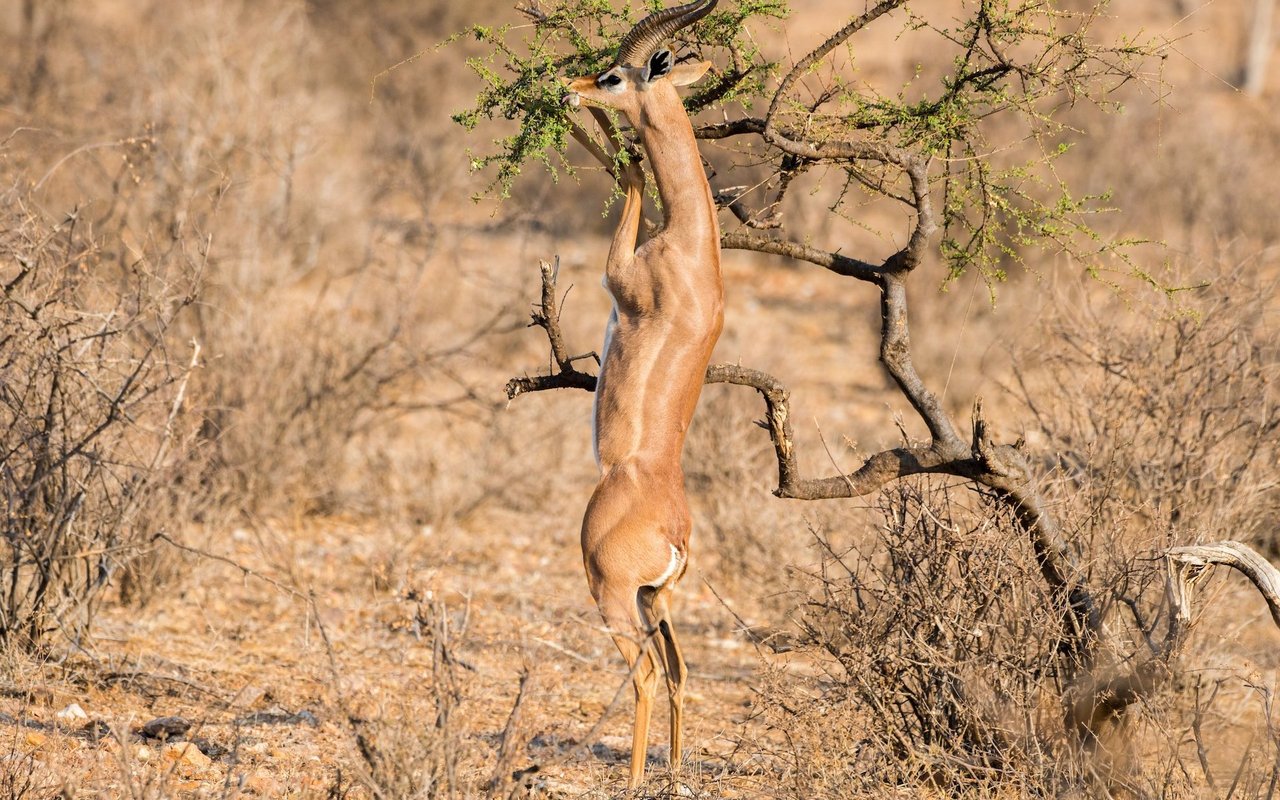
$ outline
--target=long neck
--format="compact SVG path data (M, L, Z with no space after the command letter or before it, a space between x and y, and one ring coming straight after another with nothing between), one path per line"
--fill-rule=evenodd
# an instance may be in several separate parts
M713 201L689 118L674 88L665 82L650 90L641 105L641 120L633 120L634 127L638 130L653 173L662 203L667 230L689 229L694 235L718 235Z

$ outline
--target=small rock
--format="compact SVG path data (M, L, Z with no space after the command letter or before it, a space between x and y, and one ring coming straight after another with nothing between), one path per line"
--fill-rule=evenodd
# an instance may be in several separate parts
M191 741L201 752L212 759L217 759L222 757L229 753L229 749L215 742L206 739L194 738Z
M144 745L139 745L134 752L134 758L140 762L149 762L153 757L153 753L151 749Z
M264 756L268 754L269 747L266 741L260 741L254 743L242 746L242 751L249 754L257 756Z
M42 733L35 731L28 731L24 737L27 744L32 747L40 747L47 741L47 737Z
M246 684L229 703L232 708L245 709L251 708L266 697L269 692L261 687L251 684Z
M202 752L193 744L184 742L182 743L166 744L162 752L165 758L171 760L198 768L204 768L212 765L212 760Z
M291 720L292 724L305 724L314 727L319 727L319 721L315 714L308 710L304 709L293 716Z
M581 717L591 719L597 718L603 714L605 710L604 704L596 700L588 699L579 700L577 711Z
M89 720L89 717L82 707L73 702L55 714L56 719L65 722L85 722Z
M86 736L89 740L96 743L112 735L112 731L110 725L102 720L92 720L84 725L81 729L81 733Z
M147 738L162 740L177 740L182 738L192 726L190 720L177 716L167 716L154 719L146 723L140 730L141 735Z
M244 781L243 788L247 793L263 797L279 797L284 795L284 787L280 782L266 775L259 773L248 778Z

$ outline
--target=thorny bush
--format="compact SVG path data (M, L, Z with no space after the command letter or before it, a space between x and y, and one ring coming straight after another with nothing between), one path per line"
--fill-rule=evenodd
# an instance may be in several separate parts
M4 536L0 549L0 640L34 647L54 628L72 637L80 636L104 587L163 524L174 476L183 469L184 451L180 399L194 354L170 351L169 330L195 299L200 257L175 248L165 253L148 253L132 262L108 259L90 221L75 213L55 222L30 209L15 189L1 199L6 212L0 227L0 487Z
M1045 690L1056 668L1054 631L1062 614L1038 579L1033 555L1008 515L964 489L947 488L919 479L899 482L881 493L877 509L882 520L870 540L845 548L823 530L812 531L825 557L811 580L811 594L796 616L806 648L820 657L821 679L773 686L766 693L765 713L771 725L793 737L846 728L849 743L827 759L807 747L797 749L807 755L788 764L796 780L817 796L869 796L889 785L932 785L974 791L981 787L1048 788L1071 763L1054 752L1061 737L1061 715Z

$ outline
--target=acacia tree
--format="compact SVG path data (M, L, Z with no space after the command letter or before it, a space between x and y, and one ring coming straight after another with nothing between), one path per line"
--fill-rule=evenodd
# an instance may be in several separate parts
M717 169L717 203L738 221L722 232L722 248L773 254L816 265L880 292L880 361L929 432L929 438L874 454L852 473L814 478L802 472L792 433L788 389L772 375L740 366L712 365L706 381L750 386L761 394L778 468L777 497L819 501L868 495L910 475L933 474L967 479L1011 513L1013 531L1030 539L1042 579L1057 608L1055 671L1041 680L1063 702L1063 727L1088 751L1128 707L1161 687L1189 626L1191 581L1209 563L1228 563L1249 575L1278 615L1277 572L1243 545L1174 549L1165 554L1169 575L1154 599L1167 610L1167 630L1114 657L1126 645L1107 640L1100 586L1090 586L1077 552L1050 509L1023 445L995 442L978 401L967 430L949 415L913 365L908 316L911 293L977 270L993 290L1009 271L1046 252L1060 252L1105 282L1131 278L1165 290L1128 255L1135 241L1107 239L1090 223L1093 215L1107 210L1107 196L1079 196L1058 177L1054 164L1069 154L1072 138L1065 113L1081 102L1112 110L1118 87L1141 78L1144 65L1161 50L1158 41L1102 41L1095 33L1102 5L1071 11L1028 0L966 0L947 15L921 16L903 0L874 1L793 64L772 63L748 33L751 24L785 19L789 11L781 0L738 0L679 34L674 51L717 64L705 86L686 100L698 139L732 143L732 162ZM509 119L515 129L471 162L476 170L493 170L489 191L504 197L527 164L539 163L555 177L574 170L567 153L574 140L611 172L642 154L621 140L612 159L597 134L581 126L562 101L559 76L588 74L610 64L618 38L646 8L617 8L603 0L548 0L519 6L523 24L469 29L490 54L467 63L485 83L474 105L454 118L470 131L490 119ZM817 246L788 223L789 191L801 176L820 169L843 182L830 213L853 218L869 199L899 207L905 227L890 238L905 244L889 253L857 254ZM857 40L866 30L896 25L901 33L932 38L941 65L919 70L907 86L877 87L859 77ZM560 330L554 270L543 263L541 299L532 318L548 335L554 365L550 373L515 378L507 386L508 396L556 388L594 389L595 377L580 369ZM715 109L717 121L699 122L698 112ZM936 267L941 271L933 280L916 274Z

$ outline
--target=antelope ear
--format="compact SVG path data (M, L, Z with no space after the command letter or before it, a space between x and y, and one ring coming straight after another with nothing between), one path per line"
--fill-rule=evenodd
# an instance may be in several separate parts
M685 86L695 83L705 75L712 65L709 61L681 64L669 70L669 77L674 86Z
M661 49L654 53L649 59L645 68L644 80L646 83L654 81L671 73L674 61L671 51L666 49Z

